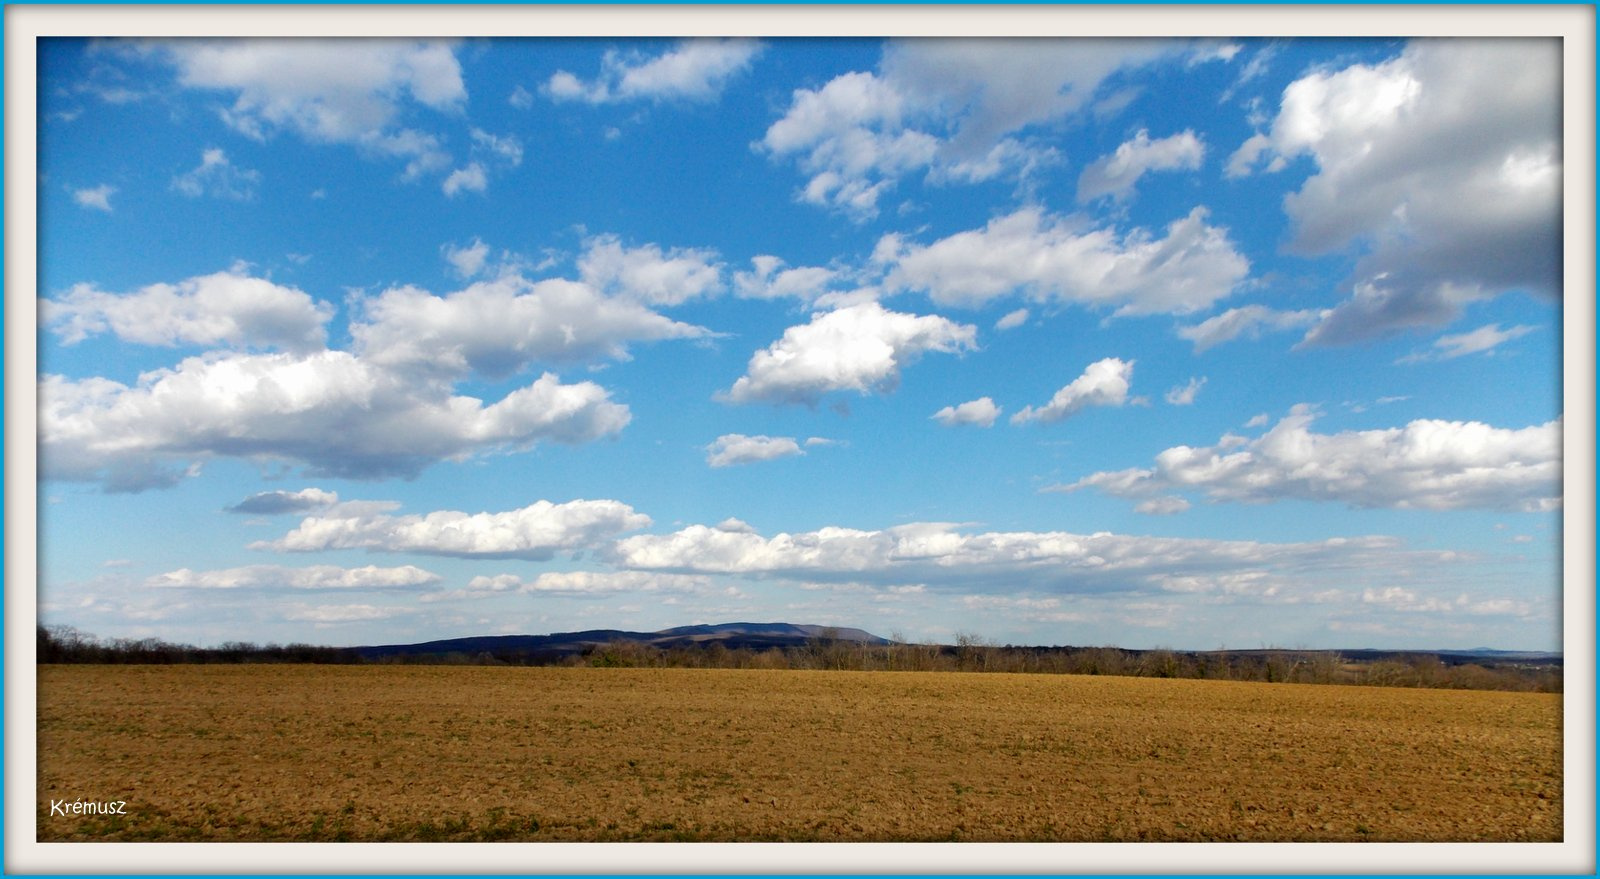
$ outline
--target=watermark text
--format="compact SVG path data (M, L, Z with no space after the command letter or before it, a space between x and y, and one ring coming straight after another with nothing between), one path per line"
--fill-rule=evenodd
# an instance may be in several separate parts
M71 801L59 800L50 800L50 813L51 817L74 815L126 815L126 801L91 802L80 800Z

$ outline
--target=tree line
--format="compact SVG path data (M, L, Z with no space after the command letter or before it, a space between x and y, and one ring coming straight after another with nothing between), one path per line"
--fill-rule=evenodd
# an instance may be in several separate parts
M972 634L957 633L954 644L913 643L896 634L887 645L844 640L825 631L799 645L756 648L717 643L664 647L624 639L570 650L507 650L366 657L354 649L298 644L281 645L232 642L208 649L153 639L100 639L67 627L38 627L37 661L41 663L158 664L278 663L484 665L845 670L856 671L926 671L1100 675L1240 681L1547 692L1561 692L1563 676L1559 663L1446 659L1436 654L1397 652L1373 659L1352 658L1335 651L1282 649L1194 651L1057 646L1047 647L996 645Z

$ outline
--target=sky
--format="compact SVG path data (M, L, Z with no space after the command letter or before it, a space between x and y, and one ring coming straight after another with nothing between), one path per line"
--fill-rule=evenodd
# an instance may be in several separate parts
M1180 648L1561 649L1562 183L1559 40L873 39L44 40L38 68L39 620L110 638L362 645L485 635L763 620L846 626L910 640Z

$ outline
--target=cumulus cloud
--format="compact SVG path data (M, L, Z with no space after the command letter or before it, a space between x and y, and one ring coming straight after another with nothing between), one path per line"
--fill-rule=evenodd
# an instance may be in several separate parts
M1378 568L1450 561L1450 554L1406 550L1396 538L1354 537L1302 543L1273 543L1058 532L969 532L951 523L915 523L879 530L826 527L814 531L765 537L754 531L692 525L666 535L635 535L618 541L608 558L622 569L688 574L722 574L822 583L859 583L879 586L912 585L985 593L998 590L1080 593L1165 590L1175 570L1197 579L1188 591L1204 591L1222 575L1262 572L1285 577L1364 567Z
M305 512L329 507L339 502L337 493L315 488L308 488L296 492L278 491L263 492L252 495L234 505L224 508L227 512L243 514L270 515Z
M718 437L713 443L706 447L708 463L713 469L804 454L796 439L791 437L748 436L740 434L727 434Z
M1212 447L1173 446L1157 455L1154 467L1095 473L1069 485L1056 486L1046 490L1072 491L1093 487L1117 496L1135 498L1186 490L1199 491L1212 500L1257 503L1286 499L1337 501L1359 508L1553 510L1561 505L1562 420L1520 429L1499 428L1478 422L1415 420L1401 428L1321 434L1309 430L1317 413L1302 404L1256 440L1228 434Z
M590 284L560 279L533 280L508 272L441 297L411 286L393 288L360 302L361 317L349 328L357 351L371 363L438 374L458 375L470 370L495 378L514 374L532 362L579 363L602 359L627 359L630 342L707 337L710 331L664 317L632 298L606 295Z
M828 392L850 390L865 394L892 390L898 383L900 370L927 352L957 353L975 349L976 328L936 316L922 316L888 311L876 302L867 302L816 315L809 323L788 328L781 339L751 357L746 373L721 397L730 402L815 403Z
M558 101L576 100L596 104L636 100L712 100L719 96L728 81L749 67L762 48L758 41L747 39L688 39L661 55L649 58L637 52L608 51L603 57L601 75L594 80L586 82L566 70L556 71L544 85L545 94Z
M208 458L222 456L301 463L313 474L359 479L414 475L435 462L505 448L525 448L542 441L581 443L619 432L631 417L626 407L611 401L606 390L592 383L564 384L551 373L489 405L474 397L452 395L449 385L407 378L341 351L325 351L307 355L217 353L185 359L177 367L146 372L133 387L102 378L78 380L47 374L39 382L40 471L48 478L101 482L111 491L135 491L174 484Z
M332 510L326 515L308 517L294 530L275 541L254 543L250 548L286 552L308 552L341 549L361 549L380 552L406 552L467 558L517 558L547 561L558 552L575 552L596 547L621 533L650 526L650 518L615 500L578 500L557 504L542 500L528 506L507 512L470 514L451 510L399 516L378 512Z
M1152 142L1146 130L1140 130L1133 139L1123 143L1111 154L1099 158L1084 169L1078 180L1077 200L1082 203L1109 196L1116 201L1123 201L1131 195L1138 180L1148 172L1199 168L1204 156L1204 145L1191 129Z
M1535 327L1522 325L1515 326L1502 330L1497 322L1466 333L1442 336L1434 342L1431 350L1404 357L1395 362L1402 364L1448 360L1473 354L1492 354L1502 344L1533 331Z
M222 111L223 121L250 138L264 139L276 130L290 130L312 142L353 144L370 153L407 159L407 177L448 166L449 160L435 136L394 124L413 103L441 113L454 113L464 106L467 94L453 46L447 42L381 39L270 39L174 40L139 44L139 50L156 55L176 67L180 85L235 94L233 103Z
M236 91L240 93L227 119L249 133L259 133L265 125L287 127L315 140L351 141L370 131L384 128L399 112L403 95L437 111L459 108L466 101L466 91L452 46L448 43L364 38L360 39L262 39L186 40L158 43L155 47L179 68L180 83L188 87Z
M490 249L481 239L475 238L470 245L461 246L446 244L441 249L442 255L460 277L468 280L480 273L484 268Z
M1281 311L1260 305L1250 305L1232 309L1192 326L1178 329L1178 336L1193 343L1196 354L1240 337L1258 338L1262 331L1281 331L1313 324L1327 313L1314 310Z
M103 184L97 187L76 189L72 191L73 199L79 206L98 210L109 213L113 211L109 199L118 189L108 184Z
M1165 395L1166 402L1172 405L1192 405L1199 391L1206 381L1206 377L1190 378L1186 385L1172 388Z
M146 586L158 588L207 589L310 590L345 591L411 590L431 586L443 581L439 575L411 565L388 568L373 566L354 568L320 565L299 568L273 565L253 565L219 570L195 571L185 568L157 575L146 580Z
M985 396L974 400L965 402L955 406L945 406L931 417L946 426L973 425L990 428L1002 411L990 397Z
M480 163L472 162L466 166L455 170L447 176L441 185L441 189L446 196L452 198L463 192L485 192L488 184L486 171Z
M925 291L939 305L980 307L996 298L1019 294L1032 301L1114 308L1116 314L1188 313L1206 308L1230 294L1249 272L1249 262L1235 249L1225 229L1207 224L1207 210L1198 207L1168 226L1164 238L1137 229L1120 236L1112 228L1084 229L1082 221L1049 215L1038 208L1029 207L990 221L985 228L957 233L926 246L909 245L892 237L878 247L881 255L894 259L884 285L893 290Z
M1112 357L1091 363L1080 376L1058 391L1047 404L1038 408L1029 405L1012 416L1011 423L1020 424L1036 421L1048 423L1061 420L1091 406L1121 406L1127 403L1134 362Z
M223 149L211 148L203 151L201 165L173 178L172 188L191 198L206 196L237 201L247 201L253 199L256 187L260 181L260 173L254 170L238 168L230 163Z
M1263 164L1269 174L1304 156L1316 167L1302 187L1285 198L1284 208L1294 226L1293 250L1310 255L1351 252L1360 254L1348 283L1353 294L1306 333L1304 345L1344 345L1409 329L1443 325L1457 318L1465 304L1516 289L1552 297L1560 296L1561 248L1561 46L1556 39L1412 40L1399 56L1382 63L1311 72L1286 88L1271 128L1246 142L1229 162L1230 172L1242 175Z
M809 266L788 268L780 258L769 255L759 255L752 258L752 270L734 274L734 292L740 298L763 299L794 298L806 303L813 303L829 291L829 287L838 276L837 272L823 267Z
M560 279L530 280L513 266L443 297L409 286L351 298L351 351L326 350L326 327L335 309L296 289L245 275L242 268L116 295L84 283L40 304L41 323L68 345L103 332L137 344L281 348L282 355L215 350L145 374L134 383L45 375L40 382L40 437L46 477L99 482L112 491L135 491L176 484L214 456L303 463L310 474L365 478L412 476L439 460L528 447L544 441L579 443L614 434L629 422L629 411L593 382L565 384L551 372L495 401L457 395L453 386L475 374L499 381L536 364L582 364L627 357L633 342L713 336L710 330L665 318L649 306L717 292L720 272L701 252L622 247L610 238L592 245L580 268L593 283ZM444 257L463 274L482 274L490 248L479 239L442 248Z
M501 170L520 166L523 156L523 147L521 141L513 135L498 136L477 128L471 128L470 133L470 149L472 160L465 165L452 171L441 183L441 191L450 199L464 192L485 193L488 188L492 169Z
M1025 40L965 39L905 39L888 43L876 71L845 73L816 88L797 89L784 116L769 127L759 146L776 159L792 159L809 178L798 195L802 201L835 209L861 220L876 215L880 198L904 175L925 171L930 182L975 182L1007 175L1026 176L1032 169L1059 159L1053 150L1030 139L1030 130L1065 120L1092 103L1104 81L1114 73L1186 51L1186 43L1131 39L1074 42L1068 47Z
M666 251L654 244L626 248L616 236L605 235L590 239L578 263L579 275L582 281L609 295L653 306L675 306L693 299L713 296L722 291L721 268L713 251L676 248Z
M92 335L109 332L125 341L155 346L216 345L275 347L304 353L322 348L326 337L325 325L333 316L333 306L315 300L302 291L243 274L240 269L182 280L175 284L157 283L126 294L107 293L90 284L76 284L66 294L41 302L42 320L65 344L75 344Z

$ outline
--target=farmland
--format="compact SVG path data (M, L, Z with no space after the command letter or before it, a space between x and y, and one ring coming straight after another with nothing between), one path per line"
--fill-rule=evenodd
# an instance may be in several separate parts
M37 836L39 840L451 840L1118 841L1123 840L1386 841L1559 841L1562 832L1561 703L1558 695L1051 675L695 669L253 665L76 666L39 668ZM61 814L52 803L125 802L124 814Z

